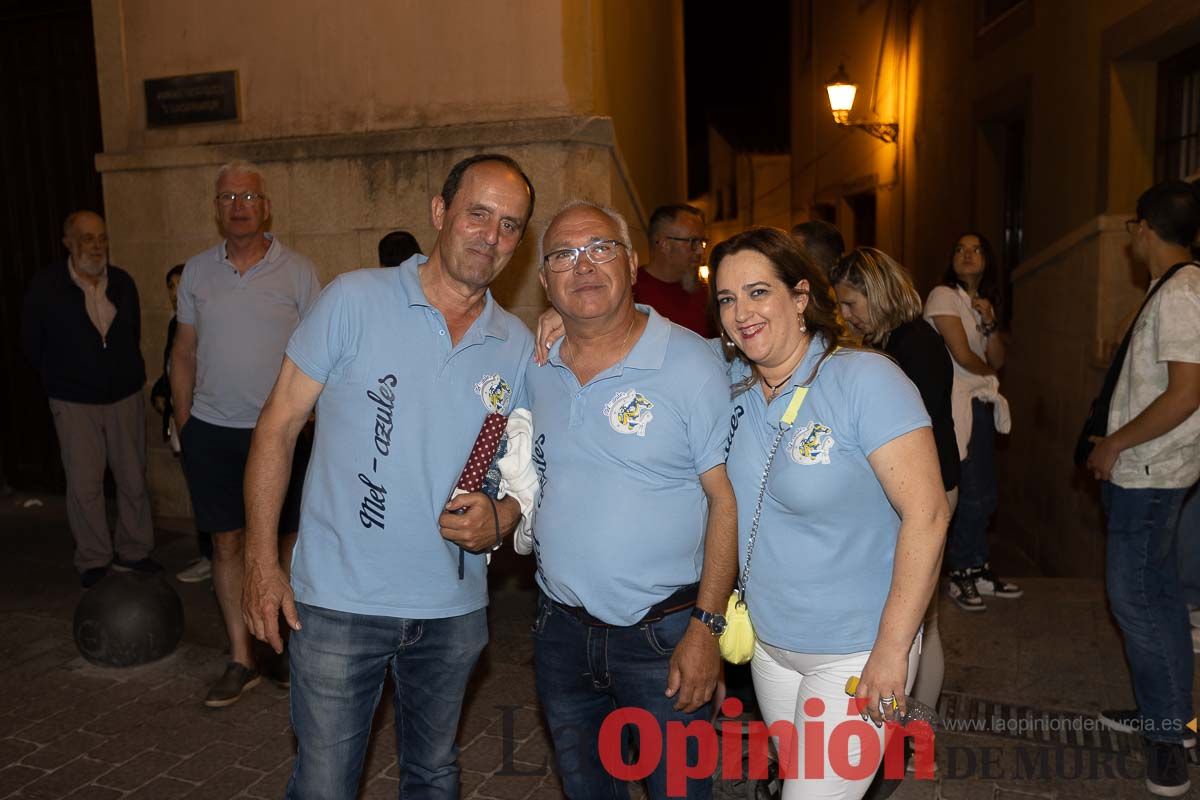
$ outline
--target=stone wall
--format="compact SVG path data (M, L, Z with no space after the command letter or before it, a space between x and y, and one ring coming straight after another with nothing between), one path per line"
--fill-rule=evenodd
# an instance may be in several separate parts
M434 241L428 206L454 161L490 149L517 157L534 181L539 199L530 234L494 288L499 300L529 323L545 305L534 267L535 237L560 203L580 197L608 203L627 215L637 246L644 250L645 209L685 197L682 0L516 0L486 4L463 0L256 0L250 4L233 0L92 0L105 153L99 154L113 261L130 269L143 293L143 350L157 377L169 311L162 279L167 269L220 240L212 214L213 181L218 165L239 157L259 163L266 173L273 209L272 232L314 261L324 282L345 270L376 264L376 242L389 229L408 228L427 250ZM232 121L164 128L148 128L142 84L146 79L236 69L240 118ZM151 419L150 483L156 514L176 516L189 513L180 469L157 436L157 420Z
M1137 272L1128 258L1124 216L1098 216L1021 266L1014 274L1013 331L1001 389L1010 402L1013 424L1011 435L1002 437L998 457L1000 504L996 528L1050 574L1086 577L1103 576L1104 538L1097 483L1073 466L1072 455L1076 438L1124 329L1124 320L1140 305L1147 277Z
M939 281L955 237L969 229L981 230L999 247L1003 228L1001 157L988 139L989 128L1016 119L1023 119L1025 172L1022 257L1031 258L1097 215L1122 211L1153 181L1158 63L1200 42L1200 3L1170 0L1027 0L990 24L982 25L981 4L959 0L924 0L902 4L877 2L827 3L793 0L792 141L792 211L797 220L809 218L816 203L833 204L848 243L853 227L840 200L848 193L877 189L878 246L899 258L913 273L923 294ZM859 86L851 119L898 121L900 139L894 146L833 123L824 86L841 63Z
M352 4L325 0L171 0L92 0L105 153L135 153L197 145L376 133L582 116L610 117L626 160L625 175L634 196L632 224L645 223L645 209L682 200L686 193L682 19L682 0L516 0L482 5L471 0L356 0ZM233 121L159 128L147 127L143 83L146 79L227 70L237 71L239 118Z
M539 197L529 234L493 288L499 301L531 325L546 304L535 266L536 238L556 209L570 198L588 197L630 214L637 203L616 145L611 121L604 118L561 118L356 135L166 148L132 154L102 155L96 160L104 178L112 260L131 272L143 293L143 349L154 379L158 374L170 311L163 282L166 270L219 241L212 205L213 183L219 164L239 157L254 161L264 169L272 202L271 232L315 262L323 284L346 270L375 265L377 241L385 233L400 226L412 230L427 252L435 238L430 219L430 203L454 161L476 152L499 151L517 158L533 180ZM156 515L188 516L187 493L176 461L157 435L157 420L151 420L149 480ZM644 250L644 237L635 224L635 244Z

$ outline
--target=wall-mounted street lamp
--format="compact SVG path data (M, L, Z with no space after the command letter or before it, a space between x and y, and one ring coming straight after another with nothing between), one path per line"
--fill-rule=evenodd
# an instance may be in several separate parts
M844 69L844 65L840 64L837 73L825 84L834 121L840 126L857 128L887 143L896 142L898 135L898 122L850 122L849 117L858 88Z

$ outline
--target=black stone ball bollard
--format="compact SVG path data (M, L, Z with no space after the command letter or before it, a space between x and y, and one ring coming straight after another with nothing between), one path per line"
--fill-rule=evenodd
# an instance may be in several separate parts
M178 594L160 575L146 575L135 572L118 573L113 571L84 594L74 612L73 635L78 650L87 661L103 666L124 667L145 664L162 658L173 652L183 634L183 606Z

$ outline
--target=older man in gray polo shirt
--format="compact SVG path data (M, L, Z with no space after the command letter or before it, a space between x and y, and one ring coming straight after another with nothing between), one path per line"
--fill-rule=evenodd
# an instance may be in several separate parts
M213 582L230 641L231 661L204 701L210 708L230 705L261 680L240 609L245 518L242 485L253 429L279 370L288 340L321 288L312 261L286 247L266 230L271 208L262 171L245 161L223 165L217 176L214 209L224 241L188 260L178 290L178 329L172 355L171 385L175 418L197 529L214 532ZM300 490L307 461L307 448L298 445L287 501L280 519L281 560L286 567L298 527ZM285 660L273 678L286 685Z

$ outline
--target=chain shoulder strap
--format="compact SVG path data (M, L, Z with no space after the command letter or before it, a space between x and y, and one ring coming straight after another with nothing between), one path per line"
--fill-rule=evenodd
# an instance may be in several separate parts
M766 464L761 475L758 494L750 532L748 536L746 561L738 583L739 604L744 606L746 589L750 572L751 561L759 527L769 473L784 435L791 428L808 392L808 387L797 387L793 396L780 422L778 431L771 446Z

